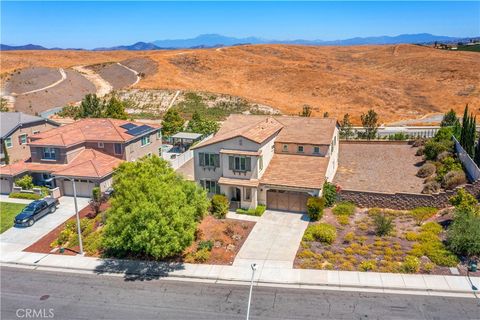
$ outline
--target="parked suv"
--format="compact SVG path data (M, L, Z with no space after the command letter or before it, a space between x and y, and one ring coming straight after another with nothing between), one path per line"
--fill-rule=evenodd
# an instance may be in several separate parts
M38 220L44 216L50 213L54 213L59 203L58 199L50 198L46 198L42 200L37 200L32 202L23 209L21 213L20 213L15 217L14 222L15 226L31 226Z

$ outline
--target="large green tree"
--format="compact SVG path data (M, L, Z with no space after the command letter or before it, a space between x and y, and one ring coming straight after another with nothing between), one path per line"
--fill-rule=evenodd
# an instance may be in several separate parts
M174 108L170 108L166 113L163 118L162 123L162 135L165 137L169 137L181 131L183 128L185 121L181 116L178 111Z
M214 133L216 133L219 129L219 125L217 121L207 119L206 117L201 115L198 111L195 111L192 116L192 118L189 122L187 127L187 131L192 132L199 133L204 135L208 135Z
M113 186L116 192L111 202L111 207L108 211L104 234L103 246L107 254L120 257L127 256L133 256L142 257L149 256L159 259L173 256L180 253L192 243L198 221L202 218L207 211L209 203L206 192L193 182L186 181L171 168L168 163L156 156L142 158L135 162L122 163L115 173Z
M456 253L467 257L480 256L480 218L477 206L464 206L456 207L454 218L454 221L448 230L447 237L447 242L449 249Z
M361 114L361 119L362 125L364 129L363 137L368 140L375 139L378 129L379 126L378 121L378 114L372 109L371 109L365 114Z
M299 115L303 117L311 117L312 115L312 110L313 110L311 106L307 104L306 104L302 106L302 110Z
M352 125L353 126L350 119L350 115L348 113L344 115L343 119L340 123L340 137L349 140L352 136L353 138L354 133L352 129Z
M459 121L455 111L452 108L451 110L444 114L443 118L441 122L441 126L444 127L452 127L459 123Z
M101 118L104 113L104 104L102 100L98 98L96 94L87 94L82 101L79 108L77 118Z
M102 116L106 118L108 118L121 119L126 120L128 116L125 110L127 106L127 102L119 99L114 93L109 100L104 102L103 114Z

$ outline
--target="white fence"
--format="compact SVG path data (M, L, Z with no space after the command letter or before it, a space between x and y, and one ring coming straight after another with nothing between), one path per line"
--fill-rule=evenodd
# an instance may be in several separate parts
M177 154L174 159L168 159L173 169L176 170L179 168L191 159L193 158L193 150L187 150L187 151L181 154Z
M455 145L455 150L459 159L462 163L468 176L472 183L480 179L480 170L476 163L474 161L470 156L463 148L455 137L453 137Z

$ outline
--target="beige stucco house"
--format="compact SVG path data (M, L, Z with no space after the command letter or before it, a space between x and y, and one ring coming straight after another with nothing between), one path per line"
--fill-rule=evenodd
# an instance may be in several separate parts
M212 194L216 193L225 194L234 206L245 208L255 208L259 203L273 209L302 212L306 211L306 201L309 196L321 196L324 181L332 181L338 166L339 133L337 120L328 118L313 118L285 116L230 115L214 137L199 144L194 147L194 172L195 180Z
M160 127L153 125L148 125L124 120L108 119L84 119L74 123L30 136L28 143L30 158L0 168L0 193L10 193L15 180L25 174L30 174L34 181L35 185L45 185L51 187L58 187L62 195L73 195L73 185L70 179L74 179L78 196L91 197L93 187L99 186L102 192L111 186L113 172L118 165L124 161L134 161L141 157L151 155L160 155L162 142Z

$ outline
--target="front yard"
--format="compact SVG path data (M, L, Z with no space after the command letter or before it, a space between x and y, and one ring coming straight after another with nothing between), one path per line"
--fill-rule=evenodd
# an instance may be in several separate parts
M438 212L433 208L422 208L412 211L404 211L356 208L352 205L343 203L332 209L325 209L323 218L317 222L311 222L305 233L297 253L294 264L295 268L358 271L397 272L410 273L427 273L448 275L452 274L449 267L455 267L459 262L458 257L446 249L442 242L446 233L439 222L446 221L452 215L448 211ZM384 229L385 235L379 235L377 224L383 224L375 220L380 215L391 221L391 230ZM466 267L459 264L458 268L461 274L466 274Z
M13 226L13 222L16 215L21 212L21 210L27 205L25 204L1 202L0 203L0 210L1 214L0 219L0 233L2 233Z

